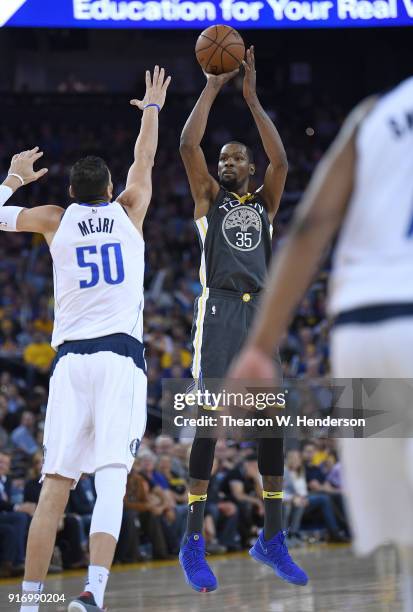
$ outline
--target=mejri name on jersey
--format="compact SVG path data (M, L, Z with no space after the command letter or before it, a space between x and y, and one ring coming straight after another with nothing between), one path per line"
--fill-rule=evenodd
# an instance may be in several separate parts
M104 218L99 217L96 222L91 218L86 221L79 222L78 226L83 236L95 233L112 233L114 223L114 219L103 217Z

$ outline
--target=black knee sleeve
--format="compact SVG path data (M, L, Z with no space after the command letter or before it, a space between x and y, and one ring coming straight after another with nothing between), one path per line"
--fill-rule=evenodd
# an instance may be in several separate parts
M215 451L216 439L195 437L191 451L189 463L189 476L194 479L201 480L210 480Z
M265 476L282 476L284 471L284 459L283 438L262 438L258 440L258 465L260 473Z

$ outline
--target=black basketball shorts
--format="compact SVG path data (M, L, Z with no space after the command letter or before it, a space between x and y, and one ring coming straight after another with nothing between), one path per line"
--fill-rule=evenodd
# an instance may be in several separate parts
M237 357L244 345L250 330L259 305L259 293L241 293L225 290L206 288L195 302L192 335L193 352L192 377L200 383L206 379L219 379L225 376L232 361ZM276 353L275 360L281 375L281 366L278 353Z

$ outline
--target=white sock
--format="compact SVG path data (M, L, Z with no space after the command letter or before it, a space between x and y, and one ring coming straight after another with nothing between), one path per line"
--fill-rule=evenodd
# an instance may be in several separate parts
M22 595L27 595L32 594L34 595L42 593L44 585L40 582L35 582L23 581L22 586ZM22 612L39 612L39 605L32 602L22 603L20 610Z
M103 603L105 590L109 575L109 571L106 567L90 565L88 569L88 575L86 583L85 590L91 592L94 596L97 606L101 608L103 607Z

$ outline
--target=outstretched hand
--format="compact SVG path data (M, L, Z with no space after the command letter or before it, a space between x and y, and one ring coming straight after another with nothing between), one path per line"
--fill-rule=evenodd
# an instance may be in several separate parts
M219 90L223 87L223 85L236 76L239 72L239 68L238 68L230 72L224 73L217 75L211 74L203 71L207 79L208 84Z
M146 105L153 104L158 105L161 110L164 105L167 90L172 78L169 75L165 80L165 68L158 69L160 68L157 64L154 69L152 78L149 70L147 70L145 75L146 91L143 100L134 99L130 101L131 105L136 106L142 111Z
M263 380L277 380L277 372L273 359L254 347L246 347L234 361L227 374L226 380L246 380L250 379Z
M37 146L31 150L27 150L13 156L11 162L8 172L8 175L13 174L20 176L23 180L25 185L32 182L36 181L46 174L48 170L45 168L35 171L33 167L34 163L43 156L43 152L39 151L39 147Z
M256 95L256 78L255 59L254 46L251 46L246 53L246 60L243 61L244 70L245 70L243 85L243 93L244 97L247 102L253 99Z

